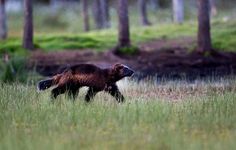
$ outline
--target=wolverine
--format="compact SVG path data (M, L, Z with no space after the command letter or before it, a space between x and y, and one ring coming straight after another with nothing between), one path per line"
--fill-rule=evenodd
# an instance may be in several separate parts
M124 101L124 97L119 90L117 85L116 82L124 78L125 77L129 77L133 75L134 71L128 67L122 64L118 63L109 68L102 69L92 64L79 64L68 67L61 73L54 76L45 80L40 81L37 86L38 90L40 91L45 90L53 86L56 86L52 89L51 94L52 99L56 99L58 95L62 94L67 93L69 97L75 100L79 92L80 88L85 86L89 88L85 97L85 102L90 102L98 92L103 91L107 92L113 96L119 103Z

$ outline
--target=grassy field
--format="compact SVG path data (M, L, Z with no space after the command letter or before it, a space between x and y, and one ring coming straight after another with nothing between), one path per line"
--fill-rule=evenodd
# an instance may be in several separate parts
M62 95L55 104L51 104L49 97L49 92L37 93L34 86L21 85L16 83L11 85L7 84L1 84L0 93L0 149L16 149L20 150L35 149L53 149L57 150L64 149L77 149L81 148L86 149L187 149L191 150L206 149L223 150L221 149L233 150L236 146L235 140L236 136L236 93L235 79L232 79L227 81L223 80L216 83L206 82L197 82L192 84L181 82L172 82L156 84L149 82L145 82L139 83L126 81L119 84L119 85L127 100L124 104L117 104L108 94L100 93L95 97L95 101L90 104L86 104L82 101L86 90L83 89L75 104Z

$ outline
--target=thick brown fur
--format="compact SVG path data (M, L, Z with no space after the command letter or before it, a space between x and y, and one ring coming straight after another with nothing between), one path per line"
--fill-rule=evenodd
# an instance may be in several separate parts
M120 92L116 84L116 82L120 80L125 77L130 76L134 73L131 69L124 65L120 64L115 64L113 67L104 69L98 67L92 64L81 64L73 66L67 68L63 73L59 74L56 75L49 79L40 82L38 85L39 90L44 90L52 86L56 86L52 91L52 98L55 98L54 99L59 95L64 93L68 93L69 96L74 99L76 98L78 94L81 87L85 86L89 87L89 89L85 97L85 99L88 103L98 92L103 91L105 91L109 93L113 96L115 97L118 102L122 102L124 101L124 97Z

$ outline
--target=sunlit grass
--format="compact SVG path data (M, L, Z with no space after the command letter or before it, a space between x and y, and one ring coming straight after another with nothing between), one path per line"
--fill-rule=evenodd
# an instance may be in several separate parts
M194 84L190 84L179 82L155 84L147 82L138 83L134 82L122 82L119 85L126 98L125 104L117 104L114 99L107 94L99 93L91 104L85 104L83 100L85 89L82 90L80 95L75 103L62 96L54 104L50 102L49 96L50 92L37 93L35 87L17 84L10 85L2 83L0 91L1 96L0 101L0 149L76 149L80 148L93 149L188 149L235 149L236 128L235 124L236 120L236 111L235 109L236 99L234 79L229 81L220 81L216 83L211 83L197 82ZM173 97L168 96L173 95Z

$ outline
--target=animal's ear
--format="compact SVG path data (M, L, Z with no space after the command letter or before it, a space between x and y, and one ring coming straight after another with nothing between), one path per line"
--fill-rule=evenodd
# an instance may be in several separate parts
M123 65L119 63L117 63L113 66L113 70L118 71L123 68Z

